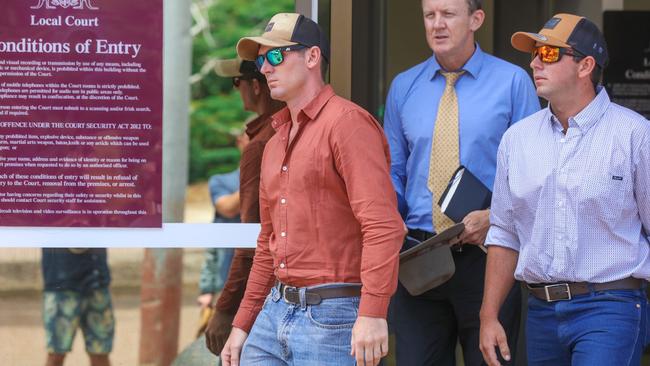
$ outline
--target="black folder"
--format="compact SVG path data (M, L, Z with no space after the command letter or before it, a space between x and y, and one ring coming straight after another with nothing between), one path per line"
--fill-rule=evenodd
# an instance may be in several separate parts
M438 202L442 212L448 217L456 223L461 222L466 215L473 211L486 209L490 207L492 194L490 190L464 166L460 166L453 174L446 189L443 193Z

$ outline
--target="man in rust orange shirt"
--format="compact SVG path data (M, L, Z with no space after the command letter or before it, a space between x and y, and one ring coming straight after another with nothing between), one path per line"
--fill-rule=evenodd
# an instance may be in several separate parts
M233 86L238 89L245 110L255 112L260 116L246 124L246 133L250 140L242 152L240 164L240 179L239 200L241 223L259 223L259 182L261 161L265 145L275 132L271 124L271 115L285 106L283 102L272 100L265 76L259 72L253 61L245 61L238 58L219 62L216 69L217 74L224 77L232 77ZM215 311L206 328L206 344L209 350L215 354L219 355L230 332L232 321L241 301L253 261L254 249L236 249L232 261L228 276L220 296L215 305Z
M397 283L398 255L406 230L397 209L396 197L389 175L389 149L381 128L371 115L358 106L335 95L331 87L325 84L322 77L329 57L328 41L316 23L301 15L282 13L271 18L262 37L244 37L236 47L241 58L255 61L266 78L273 98L287 102L287 107L274 115L272 124L277 133L267 143L262 162L260 189L261 228L253 265L243 300L233 322L233 329L221 354L223 365L355 365L377 365L388 349L387 308Z

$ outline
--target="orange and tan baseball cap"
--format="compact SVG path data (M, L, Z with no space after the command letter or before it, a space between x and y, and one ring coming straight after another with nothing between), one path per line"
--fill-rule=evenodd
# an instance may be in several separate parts
M240 57L245 60L255 60L260 46L277 47L284 47L299 44L309 47L315 46L319 47L323 56L329 61L329 41L316 22L300 14L294 13L280 13L273 16L267 25L263 34L257 37L245 37L239 40L237 47L237 52Z
M514 48L523 52L532 52L537 44L541 44L565 48L570 48L585 56L592 56L600 67L603 68L608 64L608 53L606 43L603 34L595 24L585 17L569 14L561 13L553 16L543 27L538 33L526 32L515 32L511 38L511 43Z

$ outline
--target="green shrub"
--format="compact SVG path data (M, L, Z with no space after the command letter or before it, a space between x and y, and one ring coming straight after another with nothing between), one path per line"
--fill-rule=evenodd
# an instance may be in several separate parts
M234 170L239 164L239 151L235 148L236 135L243 127L243 123L250 113L245 112L237 90L233 90L231 79L218 77L212 70L205 67L216 59L232 58L236 56L235 44L243 36L260 34L271 16L276 13L294 11L294 0L194 0L194 3L209 20L209 27L194 36L192 54L192 72L194 76L201 75L200 79L191 85L190 132L190 153L189 176L190 182L207 180L210 175Z

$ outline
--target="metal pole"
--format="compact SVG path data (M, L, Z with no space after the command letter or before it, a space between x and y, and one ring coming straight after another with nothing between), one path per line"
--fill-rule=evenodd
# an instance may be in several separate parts
M141 295L141 326L139 364L143 366L169 366L177 355L180 317L180 305L182 293L182 249L146 249L143 264L143 269Z
M190 32L191 20L189 0L164 0L164 65L163 78L164 82L163 133L163 222L183 222L184 196L187 179L189 128L189 104L190 96L188 79L191 71L191 39ZM145 249L142 272L141 303L141 324L139 362L140 366L169 366L176 356L178 349L181 298L182 294L182 249Z

